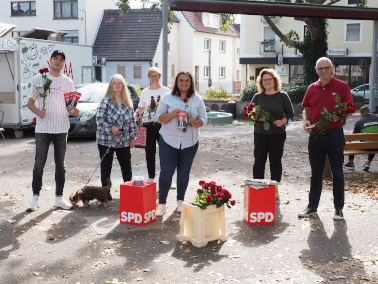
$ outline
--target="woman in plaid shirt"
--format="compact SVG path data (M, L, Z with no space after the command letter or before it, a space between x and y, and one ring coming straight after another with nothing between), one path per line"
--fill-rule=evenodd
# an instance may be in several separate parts
M137 131L137 127L134 115L133 105L128 88L124 79L119 73L111 77L108 89L97 110L97 128L96 139L98 146L100 158L104 158L101 163L101 182L103 187L107 185L106 179L110 177L112 166L114 152L115 152L122 172L124 182L132 180L131 157L130 149L134 148ZM109 190L107 197L109 200L113 200ZM106 151L110 147L109 152L105 155Z

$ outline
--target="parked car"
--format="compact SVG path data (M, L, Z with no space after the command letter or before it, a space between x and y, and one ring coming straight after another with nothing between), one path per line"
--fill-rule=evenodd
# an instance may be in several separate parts
M97 110L99 103L104 96L106 92L108 87L108 83L93 83L89 84L79 85L76 87L76 91L81 93L80 99L76 107L81 111L77 117L70 115L69 118L70 124L70 128L68 133L69 137L82 137L95 136L97 128L96 120L96 116ZM139 98L133 86L129 82L127 86L129 89L133 103L134 110L136 110L138 106L139 102Z
M364 84L366 85L361 85L353 89L351 89L351 93L354 95L358 95L364 97L364 88L365 90L365 98L370 98L370 84Z

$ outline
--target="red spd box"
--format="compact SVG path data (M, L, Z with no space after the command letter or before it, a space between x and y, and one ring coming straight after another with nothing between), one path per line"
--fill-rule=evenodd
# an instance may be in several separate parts
M244 186L244 204L243 217L248 225L266 225L275 224L275 202L276 204L275 195L275 186L271 185L265 188L256 189L250 186Z
M130 181L120 185L120 223L140 226L144 226L156 221L156 182L144 182L144 185L138 186L134 185L134 181Z

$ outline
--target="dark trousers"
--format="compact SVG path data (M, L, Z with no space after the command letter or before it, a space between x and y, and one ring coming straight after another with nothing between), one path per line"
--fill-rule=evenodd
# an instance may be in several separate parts
M375 156L375 154L368 154L368 160L371 161L372 161ZM354 160L354 156L356 155L349 155L349 159L352 160Z
M323 179L323 173L326 154L328 157L333 177L333 189L334 205L335 209L342 209L344 205L344 180L343 163L344 157L343 153L345 144L345 139L342 127L340 127L327 134L321 134L315 139L316 135L310 135L308 147L311 170L311 182L309 196L309 202L308 206L315 208L317 208L319 204L322 189Z
M254 155L255 161L253 167L253 175L254 179L264 179L265 166L268 153L269 155L271 180L281 181L282 171L282 160L284 145L286 138L286 132L279 134L266 134L254 133Z
M67 140L67 134L65 133L56 134L40 133L35 133L36 152L35 161L33 172L33 179L32 184L33 194L39 195L40 191L42 188L42 179L44 167L46 162L50 143L52 141L54 145L54 151L55 173L56 191L56 195L62 195L65 182L65 167L64 163L66 150Z
M159 130L160 132L161 124L159 123L155 123L151 122L149 123L144 123L143 126L147 128L147 138L145 151L146 155L146 159L148 174L149 178L155 178L155 173L156 167L155 168L156 147L156 142L159 143L160 137Z
M101 163L101 182L103 187L107 185L106 179L109 177L110 178L113 160L114 152L116 153L119 164L121 168L122 175L124 182L132 180L131 156L130 147L117 148L110 147L109 152L105 156ZM100 158L101 160L109 147L98 144Z
M172 182L172 178L177 167L177 200L184 200L185 195L189 180L189 176L191 167L195 156L198 149L198 142L193 146L183 149L177 149L172 147L165 142L161 136L160 140L159 147L160 164L161 170L159 178L159 204L166 204L167 196Z

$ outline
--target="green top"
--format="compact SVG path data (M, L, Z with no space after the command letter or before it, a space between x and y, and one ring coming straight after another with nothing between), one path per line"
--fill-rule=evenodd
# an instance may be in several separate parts
M256 100L258 106L263 110L269 112L272 117L276 120L279 120L285 117L288 119L294 119L294 114L293 107L291 101L289 97L286 93L280 91L276 93L271 95L263 93L258 93L254 95L251 102L256 104ZM270 122L270 129L267 131L263 129L263 122L257 121L256 120L254 128L254 133L269 134L280 134L286 131L280 127L275 126L274 124Z

